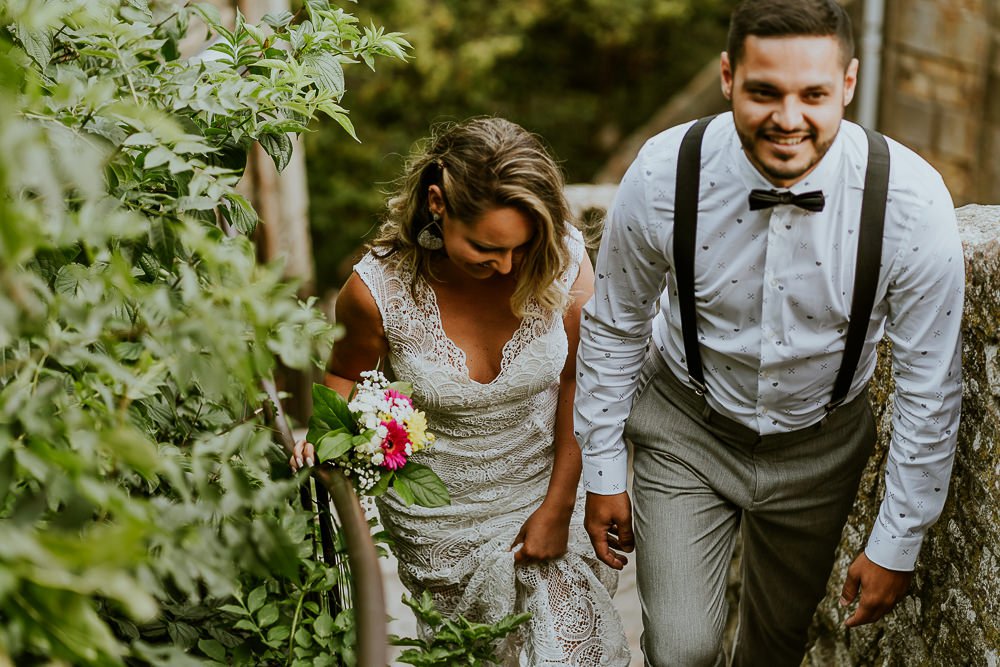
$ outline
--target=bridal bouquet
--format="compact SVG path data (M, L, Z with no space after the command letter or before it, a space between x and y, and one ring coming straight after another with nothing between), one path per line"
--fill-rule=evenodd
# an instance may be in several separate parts
M309 421L308 440L314 444L318 460L339 468L351 479L359 495L379 496L391 486L406 505L416 504L427 507L437 507L451 503L448 491L436 474L428 467L410 460L413 454L432 446L435 436L428 431L425 413L414 408L410 395L413 386L404 382L389 382L380 371L362 372L362 382L356 385L346 402L336 391L317 383L313 387L314 412Z

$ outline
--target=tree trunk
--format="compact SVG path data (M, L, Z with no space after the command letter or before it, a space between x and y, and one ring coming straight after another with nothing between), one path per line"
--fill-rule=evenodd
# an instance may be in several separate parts
M284 277L300 282L299 293L302 297L313 295L315 288L315 274L308 220L308 196L304 143L300 138L295 140L295 148L289 163L282 173L278 173L271 159L259 145L255 145L249 156L246 172L242 185L245 192L257 210L262 223L257 232L258 254L262 261L284 260ZM265 14L291 10L289 0L237 0L236 5L248 22L258 23Z

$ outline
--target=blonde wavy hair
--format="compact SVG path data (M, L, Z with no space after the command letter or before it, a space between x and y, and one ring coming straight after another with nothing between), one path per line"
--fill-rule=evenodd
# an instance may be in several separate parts
M397 253L414 262L417 276L432 277L432 260L446 251L429 251L417 243L418 234L432 222L428 201L428 187L436 184L441 188L449 217L465 224L474 223L490 210L502 207L516 208L534 224L534 232L517 271L515 291L511 299L511 308L516 315L523 316L526 304L532 299L549 311L562 312L569 303L569 287L558 280L568 268L569 256L565 237L571 214L565 198L563 174L538 137L512 122L499 118L475 118L456 124L443 124L433 128L431 136L419 143L407 162L405 170L388 199L386 216L370 246L381 257Z

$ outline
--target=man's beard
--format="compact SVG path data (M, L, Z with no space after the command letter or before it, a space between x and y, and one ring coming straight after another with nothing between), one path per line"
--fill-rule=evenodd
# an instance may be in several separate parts
M810 131L806 141L811 142L814 148L814 157L803 167L794 167L790 165L783 169L781 164L766 163L758 158L753 149L758 145L754 140L759 137L763 141L767 141L764 132L759 130L753 135L748 135L736 127L737 133L744 151L750 157L751 161L764 176L777 181L794 181L801 177L817 165L829 150L836 137L836 132L827 142L817 143L815 132Z

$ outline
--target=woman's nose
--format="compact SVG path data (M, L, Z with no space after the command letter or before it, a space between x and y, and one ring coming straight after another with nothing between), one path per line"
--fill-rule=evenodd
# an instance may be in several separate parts
M513 267L513 252L510 251L505 253L496 260L496 265L495 270L502 275L506 275L510 273Z

